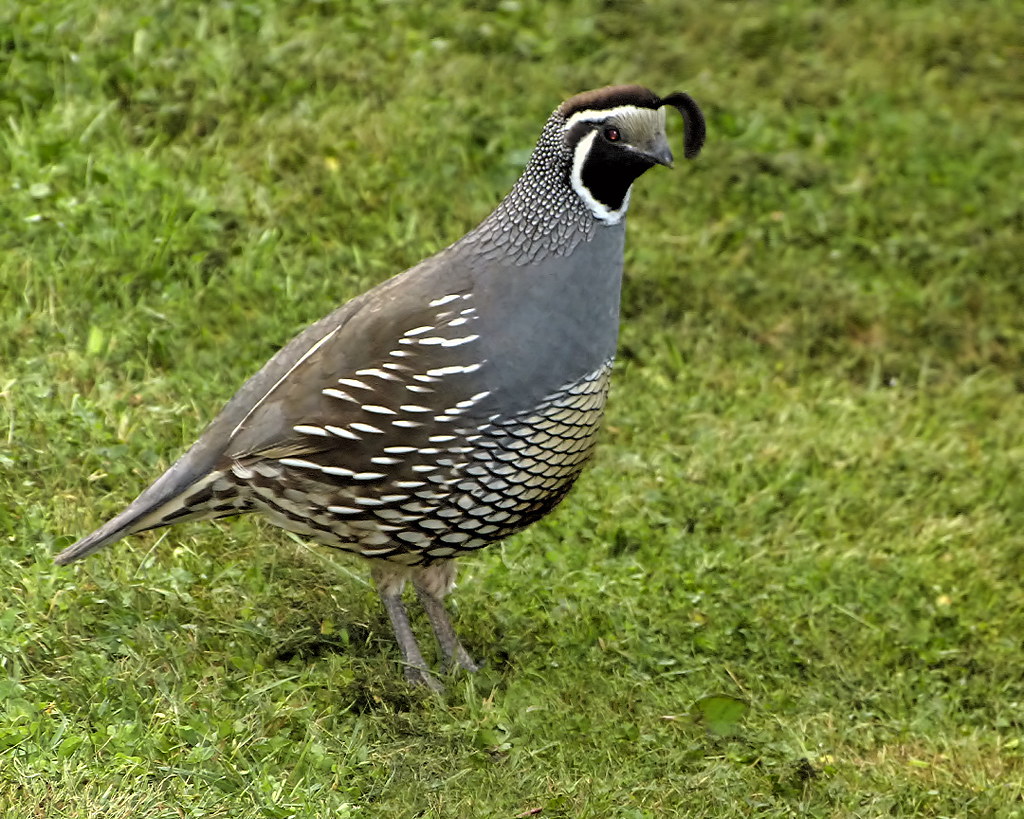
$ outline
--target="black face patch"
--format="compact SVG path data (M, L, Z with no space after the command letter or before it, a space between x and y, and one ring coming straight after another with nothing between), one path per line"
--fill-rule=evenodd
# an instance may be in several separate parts
M588 190L595 200L611 211L620 211L631 186L636 179L656 163L621 144L609 142L599 131L596 135L582 166L580 175L583 186Z

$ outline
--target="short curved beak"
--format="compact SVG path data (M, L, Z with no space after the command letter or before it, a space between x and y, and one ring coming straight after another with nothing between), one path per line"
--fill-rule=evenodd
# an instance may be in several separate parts
M647 157L653 162L670 168L674 167L674 158L666 137L664 134L660 134L653 143L644 152Z

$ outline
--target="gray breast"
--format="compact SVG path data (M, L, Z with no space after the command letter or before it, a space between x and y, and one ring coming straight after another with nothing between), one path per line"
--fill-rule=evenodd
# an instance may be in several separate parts
M499 364L485 372L490 387L503 395L504 407L524 410L550 393L593 372L614 357L618 333L624 238L624 224L599 228L591 240L577 247L571 257L552 256L523 268L492 266L476 297L488 331L481 336L482 356Z

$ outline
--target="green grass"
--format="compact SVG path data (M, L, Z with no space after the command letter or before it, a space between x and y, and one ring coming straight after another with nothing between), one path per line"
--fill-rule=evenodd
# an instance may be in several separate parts
M1024 12L1018 2L550 3L279 2L105 2L41 0L0 9L0 512L0 809L6 817L489 817L1024 817L1024 540L1024 164ZM465 233L511 186L549 111L568 94L615 81L691 91L708 113L709 143L700 160L641 179L630 216L621 354L602 446L593 466L557 515L465 562L454 604L462 638L487 667L435 698L403 684L386 619L360 567L254 520L187 526L132 539L72 569L55 569L51 555L116 512L178 455L247 375L308 321ZM750 706L726 726L699 716L716 694Z

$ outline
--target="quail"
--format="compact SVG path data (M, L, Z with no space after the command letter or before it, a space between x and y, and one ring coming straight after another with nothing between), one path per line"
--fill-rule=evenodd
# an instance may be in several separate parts
M507 537L547 514L563 499L592 453L606 400L618 331L626 216L633 182L649 168L674 162L665 131L665 106L677 108L684 120L684 156L694 158L703 146L706 128L700 108L688 94L677 92L662 98L640 85L606 87L572 96L553 111L520 178L488 218L452 245L357 297L301 332L240 388L195 444L121 513L56 556L58 565L73 562L131 534L182 522L259 512L279 527L370 560L372 577L391 622L408 681L439 690L412 631L401 593L410 580L433 629L446 667L478 668L457 637L443 603L455 580L454 559Z

